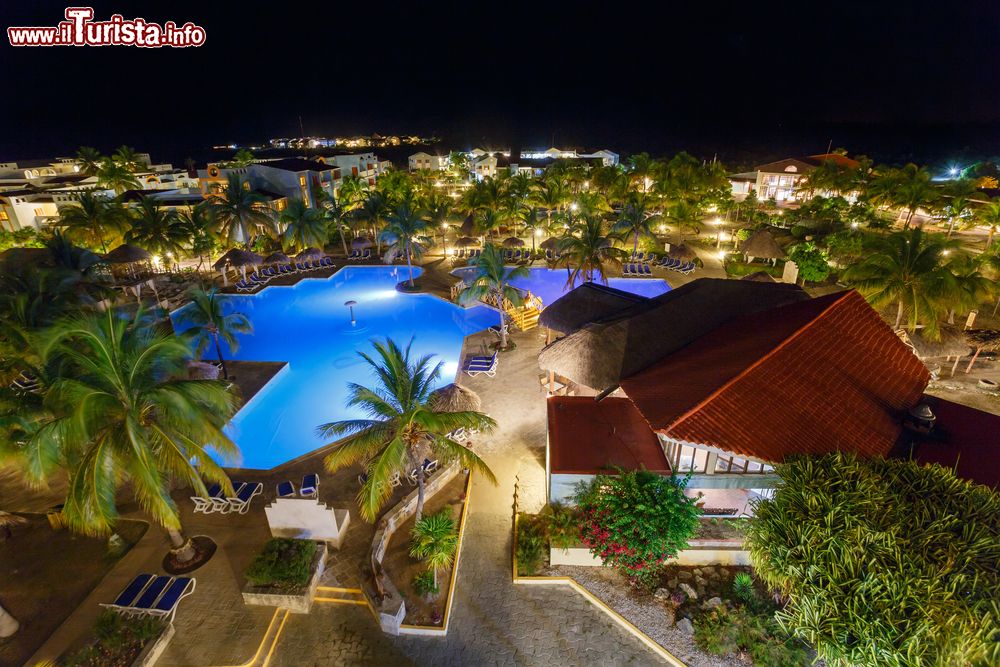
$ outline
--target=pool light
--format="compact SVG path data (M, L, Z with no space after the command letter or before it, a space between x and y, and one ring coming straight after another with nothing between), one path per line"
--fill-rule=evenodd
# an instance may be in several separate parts
M357 325L356 324L353 308L358 303L354 300L347 300L344 305L348 307L350 312L351 324L353 326Z

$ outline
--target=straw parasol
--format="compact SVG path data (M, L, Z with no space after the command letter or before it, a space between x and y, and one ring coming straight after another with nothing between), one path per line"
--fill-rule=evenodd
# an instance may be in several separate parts
M473 217L470 213L464 220L459 229L460 232L465 236L471 236L475 230L475 226Z
M472 237L464 236L457 239L455 243L456 245L460 246L479 245L479 240Z
M509 237L503 241L503 246L509 248L519 248L524 246L525 242L521 239L514 237Z
M666 253L671 258L683 261L692 261L697 259L697 254L683 243L675 245Z
M939 330L938 340L930 340L925 335L925 329L909 336L903 329L897 332L909 345L918 357L923 360L943 357L947 359L955 358L951 373L952 377L960 359L968 355L972 346L966 336L966 332L955 326L949 325L942 325Z
M212 267L221 272L225 281L227 268L239 268L244 279L246 279L246 266L257 266L263 263L262 257L255 253L242 249L234 248L225 253Z
M151 261L152 255L145 250L136 246L128 244L123 244L109 252L104 257L104 261L109 264L128 264Z
M972 329L964 332L966 338L969 344L976 350L965 371L966 373L970 372L980 353L984 351L991 352L1000 351L1000 331L989 329Z
M787 255L777 242L772 232L768 229L760 229L752 234L741 246L739 250L748 258L755 258L773 260L782 259Z
M555 237L549 237L540 243L539 247L544 250L556 250L558 246L559 239Z
M323 257L324 253L320 250L314 247L310 247L305 249L296 255L296 260L315 260Z
M371 240L367 238L363 237L356 237L351 241L352 248L357 249L363 249L370 248L373 244Z
M272 253L265 258L264 257L263 263L268 264L283 264L288 263L292 260L284 253L279 251Z
M220 370L216 365L205 362L192 360L187 363L187 369L188 379L195 380L215 380L219 378Z
M431 393L428 400L428 404L433 410L444 412L481 411L481 399L474 391L453 383L444 386Z
M0 530L3 530L6 539L11 537L11 528L21 525L26 525L29 521L24 517L3 511L0 511Z

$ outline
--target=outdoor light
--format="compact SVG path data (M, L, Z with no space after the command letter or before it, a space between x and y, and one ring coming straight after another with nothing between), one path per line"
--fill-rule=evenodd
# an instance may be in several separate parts
M352 326L356 326L356 321L354 316L353 307L358 303L354 300L347 300L344 305L348 307L350 311L351 322Z
M542 236L543 233L541 229L536 229L534 233L535 235L535 236L539 237Z
M585 180L583 183L583 186L585 189L589 188L589 180Z
M576 202L572 202L570 206L571 211L576 212L578 209L578 205Z
M852 229L856 229L859 227L859 223L855 221L851 223L851 227Z
M667 229L666 225L662 224L660 224L658 229L660 233L664 233L668 230Z
M959 171L960 170L956 167L953 166L949 168L949 174L953 177L958 175Z
M719 260L724 260L726 256L726 251L722 250L720 250L717 255Z
M448 228L448 224L446 223L442 223L441 227L446 230Z
M436 187L440 187L442 186L442 182L440 181L436 181L435 184Z
M722 224L722 220L717 217L712 220L712 224L716 226L718 226Z
M948 249L944 249L942 252L942 254L946 256L950 254L950 250Z

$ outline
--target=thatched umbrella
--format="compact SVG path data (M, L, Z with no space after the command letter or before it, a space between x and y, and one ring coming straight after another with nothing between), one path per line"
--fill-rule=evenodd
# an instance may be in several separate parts
M471 245L479 245L479 240L472 237L464 236L457 239L455 243L459 246L465 247Z
M689 262L697 259L697 254L685 244L681 243L682 244L673 245L667 253L668 256L677 260Z
M465 236L472 236L475 231L475 226L473 217L470 213L465 219L458 230Z
M558 246L559 239L555 237L550 237L540 243L539 247L544 250L556 250Z
M325 255L322 251L314 247L310 247L305 249L296 255L296 259L301 261L304 260L314 260L322 258Z
M131 264L151 261L152 257L150 253L143 249L130 244L123 244L104 255L104 261L109 264Z
M769 283L779 282L774 277L765 271L757 271L752 273L748 274L741 278L741 280Z
M11 537L11 529L16 526L25 525L29 522L26 518L19 515L9 513L4 511L0 511L0 529L5 533L5 539ZM478 397L476 397L477 403L478 401Z
M257 266L264 263L262 257L255 253L242 249L234 248L223 255L213 266L213 269L221 271L225 279L225 268L239 268L242 276L245 280L247 266Z
M964 332L967 342L976 350L966 369L966 373L970 372L981 351L994 352L1000 350L1000 331L989 329L972 329Z
M503 241L503 246L509 248L519 248L524 246L525 242L521 239L514 237L509 237Z
M220 371L219 367L213 364L201 361L192 361L187 362L187 369L188 379L195 380L215 380L219 379Z
M428 404L433 410L445 412L481 411L481 399L474 391L453 383L444 386L431 393L428 400Z
M263 261L264 264L286 264L291 261L289 257L284 253L279 251L278 252L274 252L267 256Z
M740 250L744 255L748 261L752 258L768 259L776 263L777 260L783 258L787 255L775 239L773 233L768 229L760 229L752 234L741 246Z
M363 237L357 237L353 239L351 244L353 249L366 249L372 247L373 243L370 239Z

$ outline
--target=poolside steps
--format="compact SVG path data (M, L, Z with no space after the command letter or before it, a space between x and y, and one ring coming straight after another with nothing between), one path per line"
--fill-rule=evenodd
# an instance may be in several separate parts
M522 306L518 307L508 306L506 310L513 323L522 331L526 331L537 327L540 314L540 310L534 307L526 306Z

